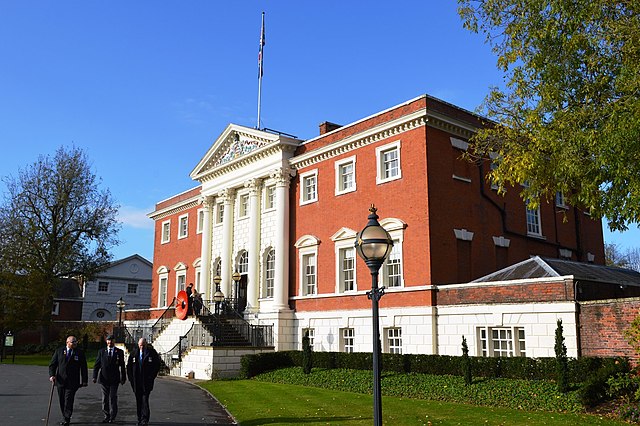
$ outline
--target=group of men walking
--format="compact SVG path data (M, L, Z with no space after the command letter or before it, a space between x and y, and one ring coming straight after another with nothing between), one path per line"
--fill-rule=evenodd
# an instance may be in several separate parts
M154 386L154 382L160 368L160 359L156 351L149 346L145 338L141 338L138 342L138 347L129 356L125 367L124 352L115 346L114 335L109 335L106 339L107 346L99 350L93 369L93 383L99 383L102 391L102 409L104 416L103 423L114 423L118 412L118 398L117 394L119 385L124 385L128 377L136 399L138 425L147 425L150 417L149 396ZM49 379L57 388L61 412L63 416L62 425L69 425L72 417L75 394L78 388L88 386L88 369L85 355L77 346L77 340L75 336L67 336L66 345L54 351L49 367Z

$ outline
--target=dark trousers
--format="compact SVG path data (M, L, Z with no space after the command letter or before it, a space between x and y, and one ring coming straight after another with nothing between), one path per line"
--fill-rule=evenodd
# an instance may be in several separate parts
M105 418L111 419L115 419L118 411L118 398L117 393L119 384L117 383L113 385L105 384L101 383L102 397L102 408Z
M149 398L150 392L136 391L135 393L138 423L148 423L150 417Z
M63 386L58 385L57 387L58 393L61 412L64 418L68 421L72 417L73 409L75 394L77 390L76 388L71 388Z

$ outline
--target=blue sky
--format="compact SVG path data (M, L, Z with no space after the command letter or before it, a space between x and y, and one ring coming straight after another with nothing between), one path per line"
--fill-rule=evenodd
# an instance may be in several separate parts
M116 259L136 253L153 260L153 222L146 217L156 202L198 185L188 175L229 122L255 127L257 114L257 59L261 13L266 12L266 38L261 119L261 125L306 139L317 135L320 122L329 121L346 124L426 93L473 111L480 105L490 85L499 85L503 79L495 66L495 58L481 36L463 30L454 2L416 0L388 2L356 1L160 1L70 1L0 0L0 144L2 148L0 176L16 175L18 169L34 162L40 154L51 154L61 145L81 147L88 153L94 171L121 206L122 244L113 251ZM605 233L605 241L636 248L640 233L635 226L633 231L622 234Z

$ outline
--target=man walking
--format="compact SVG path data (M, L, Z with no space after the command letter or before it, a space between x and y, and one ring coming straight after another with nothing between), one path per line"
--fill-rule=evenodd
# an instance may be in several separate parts
M157 353L153 348L149 346L145 337L138 340L138 349L129 355L127 366L127 374L136 398L136 403L138 422L139 426L148 424L150 415L149 402L149 394L153 390L154 382L160 368L160 359Z
M83 352L77 348L77 340L75 336L68 336L66 340L66 346L58 349L53 354L49 367L49 380L56 385L58 392L60 407L64 420L59 423L62 425L69 425L73 413L73 409L75 394L79 387L87 386L88 378L88 372L86 358Z
M102 423L114 423L118 410L118 397L117 393L119 384L124 384L126 380L126 373L124 357L124 352L115 346L114 335L108 335L106 339L107 346L99 350L94 366L93 373L93 383L100 382L102 393L102 409L104 416Z

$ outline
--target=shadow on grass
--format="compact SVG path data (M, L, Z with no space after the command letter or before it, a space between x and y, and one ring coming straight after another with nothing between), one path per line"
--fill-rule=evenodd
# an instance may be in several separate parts
M255 426L273 424L291 424L320 423L327 424L346 423L350 421L360 421L367 420L368 418L348 416L333 417L329 416L321 416L317 417L306 417L302 418L298 417L269 417L242 421L241 426Z

